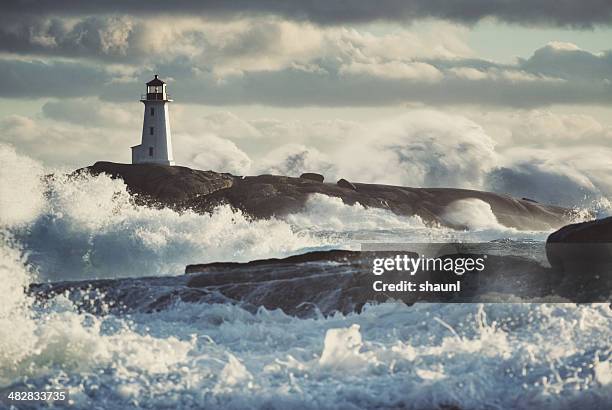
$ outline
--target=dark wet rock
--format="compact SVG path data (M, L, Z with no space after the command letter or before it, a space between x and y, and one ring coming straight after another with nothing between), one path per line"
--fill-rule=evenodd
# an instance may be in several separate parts
M386 209L398 215L421 217L425 223L448 225L443 216L448 205L457 200L475 198L488 203L500 223L508 227L543 230L558 228L569 222L571 215L568 209L536 203L489 192L449 188L415 188L377 184L347 183L346 187L316 181L309 179L272 175L247 176L243 177L209 171L194 170L186 167L145 164L119 164L107 162L100 162L76 172L88 171L94 174L105 173L124 180L130 192L137 194L140 201L179 209L191 209L197 212L210 212L218 205L227 204L255 218L267 218L302 211L308 198L314 193L339 198L348 205L359 203L363 206Z
M459 276L442 271L419 272L412 276L403 272L386 272L383 277L372 274L372 259L376 257L395 257L399 252L365 252L332 250L312 252L283 259L268 259L245 263L190 265L185 269L190 277L187 286L202 289L215 289L227 297L255 306L263 306L269 309L280 308L289 314L301 314L315 307L323 314L339 311L345 313L358 310L367 303L380 302L395 299L411 304L418 302L453 302L478 301L485 291L497 294L510 292L513 296L537 297L549 294L550 280L547 270L537 263L527 258L511 256L487 256L487 269L481 274ZM373 281L381 279L388 283L396 283L406 279L420 284L428 280L433 283L449 283L462 282L463 294L441 293L372 292ZM443 254L441 258L462 259L481 256L467 253ZM418 253L408 251L400 253L415 259L419 257Z
M324 180L324 176L320 174L316 173L304 173L300 175L301 180L302 179L305 179L314 181L322 183Z
M337 184L338 186L343 188L350 189L356 191L357 189L355 185L347 180L343 178L339 180L338 179Z
M185 269L185 274L209 272L237 267L248 268L262 266L278 265L325 261L326 262L345 262L359 258L362 252L346 250L328 250L326 251L314 251L302 254L294 255L283 258L273 258L249 261L250 262L217 262L202 264L187 265Z
M123 164L107 162L97 162L93 165L85 169L94 175L104 173L123 180L132 193L148 196L163 203L178 203L204 195L208 195L219 190L231 187L235 178L229 174L190 169L186 167L151 164Z
M576 223L565 226L549 235L547 242L550 243L612 243L612 217L602 219L594 220L586 222Z
M608 218L567 225L549 235L546 245L546 251L547 257L552 267L563 272L570 273L590 274L601 277L600 273L612 272L612 216Z
M528 257L509 255L504 256L487 254L484 272L463 273L460 277L448 271L419 271L413 276L403 272L387 272L380 277L372 274L372 258L377 257L393 257L398 252L364 252L333 250L312 252L281 259L270 259L241 263L212 263L187 266L185 275L174 277L150 277L51 283L30 285L29 291L40 303L59 294L65 294L82 310L97 314L141 312L145 313L169 309L177 303L227 303L236 304L253 313L261 307L271 310L280 308L287 314L302 317L311 317L323 314L359 312L366 304L397 300L407 304L431 302L480 302L541 300L545 298L558 301L593 302L606 301L610 294L610 287L592 286L590 281L581 284L560 281L557 272ZM405 279L420 283L427 281L435 283L461 283L461 293L449 292L445 293L373 292L372 287L374 280L382 280L387 283L397 283ZM440 258L461 259L483 257L482 253L461 252L441 253ZM415 259L419 254L412 252L400 252Z

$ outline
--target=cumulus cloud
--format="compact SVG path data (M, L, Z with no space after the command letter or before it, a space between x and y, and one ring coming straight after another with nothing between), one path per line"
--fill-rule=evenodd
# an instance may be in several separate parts
M110 13L110 6L73 4L71 8L61 1L29 8L25 2L3 8L4 18L0 18L0 84L4 96L26 98L51 97L59 98L93 96L115 101L128 101L141 92L143 83L157 72L167 79L176 98L184 102L215 105L258 104L281 106L321 105L325 106L388 105L415 102L435 105L450 104L476 104L521 107L530 107L561 103L609 105L612 88L612 55L610 50L592 54L568 42L551 42L512 64L500 64L478 58L468 44L468 28L442 20L465 22L495 16L516 22L586 26L610 19L610 6L601 0L584 3L565 2L561 5L544 0L509 2L493 0L429 1L387 1L374 7L366 2L355 2L348 8L326 2L289 3L281 7L274 2L247 2L239 6L213 2L183 3L182 8L172 5L172 13L163 13L167 4L155 2L144 7L120 5ZM343 25L380 19L401 20L424 20L428 22L416 26L386 25L384 31L375 25ZM574 18L589 15L595 20L589 22L555 20L555 12ZM331 24L322 24L322 16L329 16ZM462 13L470 14L470 19L458 18Z
M597 80L601 84L605 80L612 81L612 50L608 50L601 53L595 54L581 49L577 46L571 43L550 42L545 46L535 51L533 55L527 59L520 60L520 64L521 68L529 72L570 80L583 80L590 81Z
M489 79L490 77L487 71L475 68L469 67L453 67L448 70L448 72L458 77L458 78L475 81Z
M484 81L484 80L497 82L503 84L503 82L513 84L519 83L542 82L564 82L565 80L561 78L552 77L536 73L530 73L526 71L513 68L501 68L493 67L481 70L470 67L457 67L447 70L458 78L474 81Z
M438 69L430 64L419 62L407 62L391 61L393 62L375 63L367 63L351 62L350 64L341 66L339 72L341 74L367 75L379 78L394 79L417 81L434 82L442 79L443 75Z
M600 24L609 25L612 20L612 6L605 0L591 0L558 2L553 0L517 0L510 2L502 0L416 0L408 2L401 0L381 0L375 3L365 0L353 1L348 8L344 2L330 2L326 0L315 0L306 2L298 0L274 1L262 1L236 0L231 2L184 0L172 2L157 0L151 0L144 3L115 0L100 2L85 2L70 0L60 0L51 2L35 3L27 1L15 1L4 5L3 10L7 15L58 14L72 15L98 13L122 13L151 15L162 14L190 14L226 16L252 14L273 14L296 20L309 20L320 24L359 23L382 20L406 22L424 18L438 18L471 24L488 17L492 17L505 22L527 25L589 27Z
M223 21L190 17L152 18L107 15L103 16L71 18L41 17L7 21L0 28L0 50L15 53L70 57L92 58L130 62L166 61L183 58L212 66L216 72L225 74L246 69L251 71L272 70L307 63L315 58L340 57L344 60L360 58L391 58L398 55L404 58L451 58L472 53L464 40L466 30L454 25L438 22L429 24L432 28L418 33L402 28L396 28L392 32L375 35L367 31L340 26L322 27L306 22L295 22L272 18L248 18L238 17L229 21Z
M590 53L570 43L552 42L513 64L500 64L476 58L467 43L467 30L450 24L435 22L426 30L412 30L396 27L388 32L380 32L368 27L317 26L309 22L240 16L230 21L223 21L182 16L168 17L165 25L162 17L111 16L62 18L42 16L8 22L0 27L0 50L21 55L6 55L0 59L0 85L5 96L26 98L95 96L112 101L129 101L141 92L144 83L156 72L163 74L176 98L182 102L223 105L240 104L261 104L281 106L325 105L386 105L414 102L437 105L446 104L478 104L529 107L558 103L579 103L610 104L609 94L612 90L612 53Z
M441 78L439 70L430 64L416 59L433 58L454 58L471 55L471 51L464 41L465 30L447 24L435 23L429 30L418 34L399 28L390 33L376 35L367 31L335 27L317 27L310 23L246 18L224 22L184 17L173 19L168 25L158 18L148 19L128 17L101 16L72 19L46 18L10 21L0 28L0 50L21 54L28 58L0 58L0 84L5 95L16 97L53 97L98 96L112 100L126 100L141 91L143 83L155 72L161 72L184 102L230 104L239 102L254 103L269 94L275 105L297 98L310 82L336 82L341 77L350 83L356 78L368 81L369 77L400 80L408 79L429 81ZM280 79L273 86L276 93L259 92L257 82L267 76ZM285 78L293 84L281 84ZM105 60L102 66L96 59Z
M451 60L431 59L391 59L385 55L363 57L363 49L355 49L353 44L345 46L350 53L326 54L313 53L299 62L269 59L263 54L257 57L265 69L251 71L256 65L249 64L249 60L223 60L214 70L211 65L200 67L195 59L177 59L145 69L135 81L132 74L117 67L99 67L88 63L0 58L0 84L6 97L55 97L98 96L103 99L117 101L131 101L142 92L143 85L155 70L165 73L172 93L178 102L219 105L244 104L261 104L277 106L361 106L390 105L413 102L435 105L474 104L531 108L558 103L563 104L590 104L609 105L612 101L609 96L612 91L611 73L612 61L609 53L597 54L579 51L580 56L588 55L577 69L570 55L577 50L557 50L549 68L535 54L529 59L520 61L515 65L502 65L476 59L456 58Z
M151 34L146 32L147 27L140 20L127 16L108 15L110 16L91 16L74 19L55 16L51 17L41 17L31 16L21 19L4 20L0 32L0 48L7 52L70 57L82 57L120 60L142 58L147 48L151 51L151 44L145 39ZM160 50L152 49L157 52Z

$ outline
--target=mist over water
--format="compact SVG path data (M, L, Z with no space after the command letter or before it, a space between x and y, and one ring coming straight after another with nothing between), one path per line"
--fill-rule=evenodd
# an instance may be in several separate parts
M0 177L0 295L0 385L41 389L68 388L75 408L220 408L435 408L451 404L463 409L488 408L606 408L612 400L611 310L606 304L586 305L469 304L408 306L392 302L366 306L362 313L302 319L263 309L253 313L235 305L178 303L154 313L92 315L78 311L66 296L58 296L43 305L26 296L23 290L30 282L182 274L185 264L223 260L240 261L300 253L311 249L357 248L362 241L482 241L505 238L542 241L549 232L521 232L505 228L478 202L453 204L446 217L458 223L472 221L467 232L425 226L418 218L400 217L384 211L344 205L337 199L314 195L303 212L283 219L254 221L228 207L220 207L210 215L150 209L133 205L123 183L104 176L68 179L59 175L42 183L40 177L50 172L34 162L2 147Z

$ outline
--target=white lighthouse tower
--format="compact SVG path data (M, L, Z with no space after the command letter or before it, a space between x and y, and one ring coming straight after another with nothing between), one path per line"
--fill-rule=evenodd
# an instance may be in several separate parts
M147 88L146 95L142 95L141 100L145 105L141 144L136 146L131 147L132 151L132 164L145 163L152 163L166 165L174 165L169 116L168 107L168 103L172 101L166 91L166 84L155 75L155 78L146 84Z

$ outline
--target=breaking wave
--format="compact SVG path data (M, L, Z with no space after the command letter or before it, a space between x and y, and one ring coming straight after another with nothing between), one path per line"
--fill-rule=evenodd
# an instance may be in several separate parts
M61 176L47 177L44 185L40 182L43 172L38 165L9 151L12 155L3 154L2 189L6 193L1 222L4 229L8 229L23 248L29 263L36 267L41 280L91 279L96 278L181 274L188 263L220 261L244 261L268 257L280 257L326 245L326 241L304 232L297 232L286 222L277 219L253 220L227 206L218 207L212 214L200 215L191 211L179 212L168 209L154 209L134 204L123 182L104 175L94 176L83 175L76 177ZM12 169L19 171L6 173Z
M211 213L202 215L191 211L178 212L170 209L154 209L134 204L123 182L104 175L93 176L83 175L69 177L59 173L54 176L33 161L18 155L10 149L2 149L2 211L0 222L4 228L8 229L23 249L28 262L38 271L40 281L45 281L181 274L187 264L220 261L244 261L272 257L281 257L320 248L358 248L362 241L429 242L495 239L501 237L543 237L543 233L517 233L493 223L495 217L476 206L451 209L448 217L469 219L471 230L464 232L428 227L417 217L398 216L389 211L365 207L357 203L352 206L344 204L341 199L314 194L307 203L304 211L281 219L253 220L228 206L220 206ZM488 216L493 219L486 227L479 222Z
M3 159L1 172L0 285L0 386L24 387L31 391L67 387L73 408L235 408L365 408L473 408L604 409L612 400L611 335L612 314L607 304L590 305L464 304L445 305L419 304L410 307L394 302L366 306L361 313L302 319L262 308L253 313L231 304L201 304L177 303L153 313L91 315L78 310L64 294L43 303L28 297L23 289L33 281L181 273L185 263L219 260L243 260L294 253L304 249L348 244L374 234L393 238L423 235L479 235L499 229L486 223L466 233L427 229L417 218L403 218L381 211L345 205L334 199L313 197L303 212L285 220L253 221L223 206L210 215L150 209L133 205L122 183L106 177L52 178L42 185L39 178L47 172L30 160L0 150Z
M422 305L408 306L394 302L366 306L361 314L335 315L325 318L300 319L263 308L252 314L233 304L176 304L160 312L132 315L128 318L113 315L95 316L77 312L62 295L41 308L23 296L2 310L3 329L11 329L0 334L1 360L0 384L17 386L26 379L30 389L68 388L73 408L86 409L102 403L109 408L267 408L309 408L314 409L371 408L515 408L560 409L582 408L603 409L612 399L609 337L612 316L606 304L588 306L504 304ZM20 272L26 274L15 259L15 265L2 270L3 280Z

